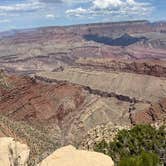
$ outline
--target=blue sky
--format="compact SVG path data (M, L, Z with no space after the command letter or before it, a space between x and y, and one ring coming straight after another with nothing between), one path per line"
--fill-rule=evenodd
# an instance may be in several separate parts
M23 29L44 26L63 25L78 24L96 22L123 21L127 20L146 19L151 21L155 21L166 20L166 0L0 0L0 31L3 31L11 29Z

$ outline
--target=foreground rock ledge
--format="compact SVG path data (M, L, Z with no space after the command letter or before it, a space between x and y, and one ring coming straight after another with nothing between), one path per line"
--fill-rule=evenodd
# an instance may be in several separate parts
M38 165L39 166L56 166L54 165L61 166L98 166L114 166L114 164L111 158L110 157L100 153L94 152L90 152L81 150L77 150L75 147L71 146L67 146L59 149L49 156Z
M29 158L29 154L30 150L27 145L19 143L19 142L14 141L14 139L12 138L3 137L1 138L0 139L0 166L15 166L17 164L19 166L27 166L27 163Z

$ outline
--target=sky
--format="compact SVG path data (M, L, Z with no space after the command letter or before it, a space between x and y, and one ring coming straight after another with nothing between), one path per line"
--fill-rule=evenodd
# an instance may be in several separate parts
M161 21L166 21L166 0L0 0L0 31L4 31L14 29L25 29L37 27L50 26L59 26L77 24L91 23L100 22L111 22L131 20L138 20Z

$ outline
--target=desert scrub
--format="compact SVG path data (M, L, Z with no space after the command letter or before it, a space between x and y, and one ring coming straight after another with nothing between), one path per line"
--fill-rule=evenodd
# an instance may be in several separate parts
M134 156L139 156L144 151L158 155L162 163L166 163L166 127L164 126L163 126L158 129L155 128L149 125L137 125L130 130L120 130L114 139L114 141L107 142L104 140L98 143L94 146L94 150L98 152L101 152L110 156L114 159L115 163L118 163L122 158L126 158Z
M160 166L160 163L158 155L154 154L156 153L143 152L138 156L128 157L121 159L119 163L118 162L118 166Z
M14 121L13 120L3 116L0 116L0 124L4 123L3 124L3 126L6 126L11 132L12 133L18 137L16 138L22 139L20 140L25 140L30 148L30 160L29 162L31 166L34 165L31 163L36 163L40 161L45 157L54 151L58 148L59 148L59 145L56 140L49 137L47 131L46 133L42 131L36 129L36 128L29 125L24 122ZM8 136L10 136L9 134Z

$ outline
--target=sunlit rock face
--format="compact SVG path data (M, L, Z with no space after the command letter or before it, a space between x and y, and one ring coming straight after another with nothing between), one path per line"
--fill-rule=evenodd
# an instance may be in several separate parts
M16 141L12 138L3 137L1 138L0 139L0 165L5 166L16 166L14 165L23 166L27 166L27 164L29 157L30 150L26 144L23 144Z
M53 166L57 165L62 166L77 166L75 165L84 166L114 166L114 164L111 158L103 154L94 152L90 152L81 150L77 150L72 146L67 146L62 148L61 148L57 150L45 159L38 165L41 166Z

